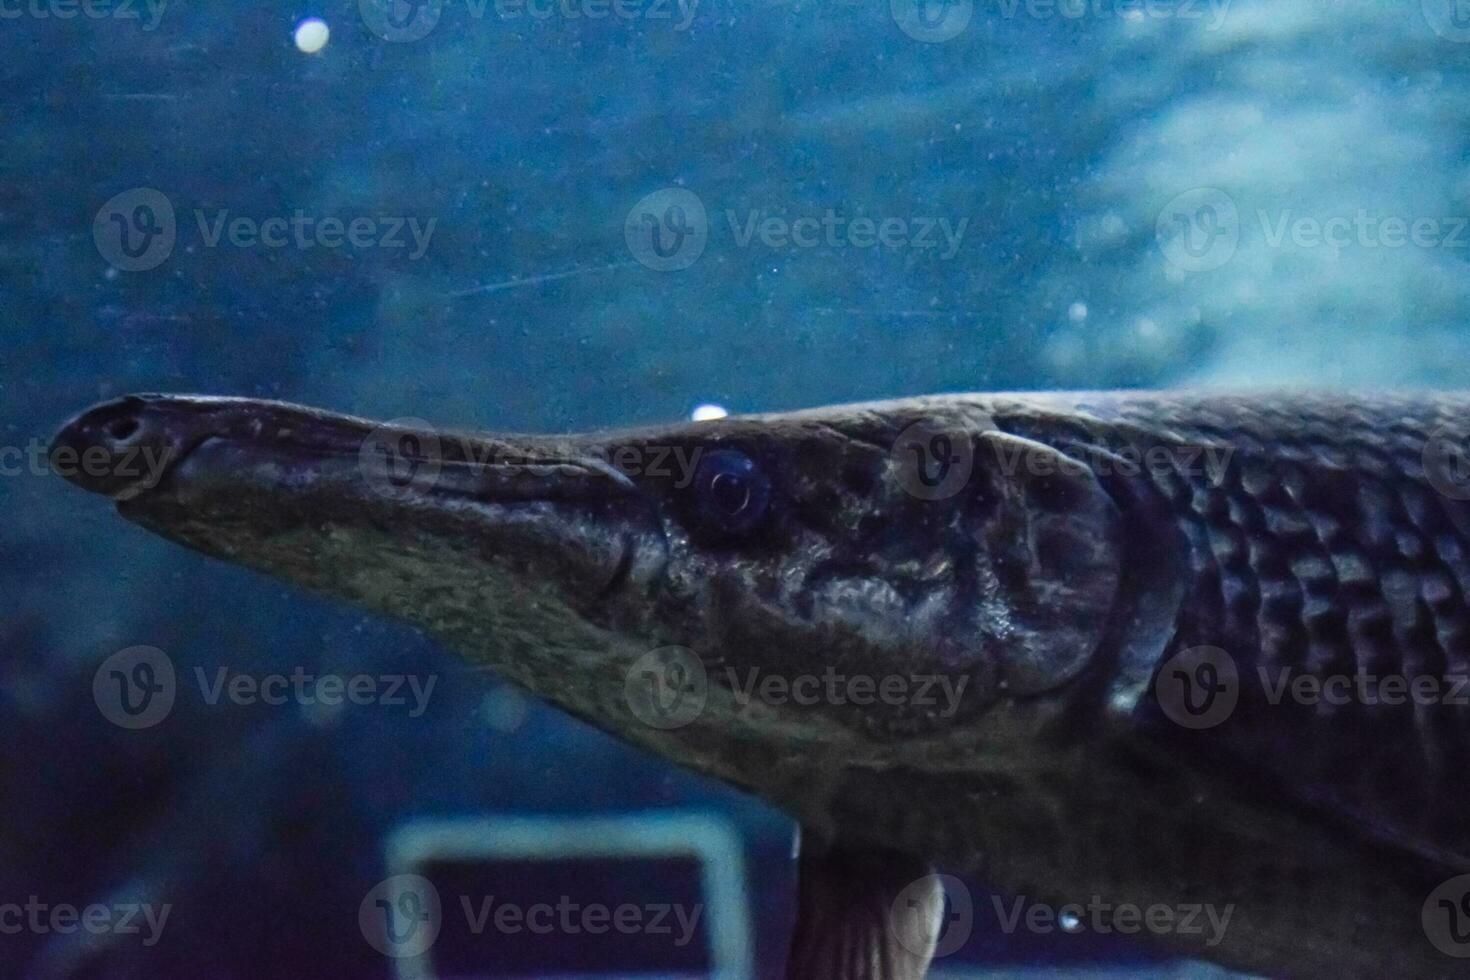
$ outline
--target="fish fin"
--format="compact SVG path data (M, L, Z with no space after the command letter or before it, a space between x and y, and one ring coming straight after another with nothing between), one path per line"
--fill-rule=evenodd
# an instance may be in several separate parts
M873 848L803 845L799 865L797 922L787 966L787 980L923 980L937 942L945 900L941 882L928 863L899 852Z

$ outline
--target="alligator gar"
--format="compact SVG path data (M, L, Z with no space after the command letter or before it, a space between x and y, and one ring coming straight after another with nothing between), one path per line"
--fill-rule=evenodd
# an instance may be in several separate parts
M86 411L56 437L51 462L82 487L113 497L121 516L193 548L410 622L566 711L655 754L750 791L794 816L805 833L792 977L920 977L945 926L934 866L972 873L1007 896L1052 907L1211 909L1224 928L1185 928L1182 912L1158 940L1175 951L1266 976L1355 978L1470 974L1470 721L1470 455L1470 397L1178 392L940 396L585 435L464 434L370 421L261 400L142 395Z

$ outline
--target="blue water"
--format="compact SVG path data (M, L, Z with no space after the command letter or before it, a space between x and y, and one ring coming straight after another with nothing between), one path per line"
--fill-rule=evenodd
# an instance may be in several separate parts
M779 968L791 916L790 822L748 798L644 757L468 668L418 634L161 542L46 472L32 452L68 414L109 395L151 390L260 396L460 427L554 431L682 419L706 402L740 413L945 390L1222 384L1469 385L1470 31L1450 0L1100 3L719 0L531 3L285 3L75 7L62 0L0 0L0 411L4 653L0 657L0 903L152 903L172 909L159 936L33 928L0 933L0 976L390 976L395 965L364 940L358 906L389 870L388 839L420 818L697 812L715 816L738 841L749 959L764 976ZM162 724L126 731L99 713L91 684L100 662L136 644L164 650L183 678L229 670L436 677L423 711L240 704L182 695ZM1132 970L1153 957L1146 946L1085 936L978 934L945 965ZM505 971L610 969L606 945L502 935ZM693 872L647 859L641 871L597 866L579 877L601 887L659 873L687 892ZM311 16L331 30L324 49L305 54L292 35ZM703 969L636 949L619 969Z

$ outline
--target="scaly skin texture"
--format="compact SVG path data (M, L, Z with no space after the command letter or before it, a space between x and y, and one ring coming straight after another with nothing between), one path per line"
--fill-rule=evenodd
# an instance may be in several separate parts
M1081 394L986 403L998 427L1069 451L1134 484L1135 512L1146 512L1129 541L1135 561L1160 561L1181 572L1182 592L1167 628L1150 637L1125 630L1108 677L1113 695L1137 690L1137 697L1080 698L1082 715L1066 738L1078 754L1048 771L971 785L970 823L957 825L944 849L1011 891L1058 901L1095 893L1114 901L1235 904L1226 940L1205 955L1244 969L1278 976L1446 976L1470 972L1427 942L1419 910L1435 885L1470 868L1470 812L1462 782L1470 741L1470 710L1460 684L1470 670L1465 595L1470 583L1468 485L1453 466L1467 435L1467 402L1460 398L1376 398ZM1201 644L1223 649L1237 669L1239 703L1225 719L1199 730L1172 723L1160 709L1157 685L1136 689L1125 679ZM1383 685L1331 705L1276 695L1283 676L1440 679L1438 703L1390 705ZM913 795L953 795L967 782L916 774ZM859 782L845 794L855 824L876 817Z
M903 851L975 873L1009 894L1042 904L1208 906L1230 920L1219 937L1200 919L1161 938L1179 951L1264 975L1291 977L1459 976L1470 969L1430 943L1420 911L1437 885L1470 869L1470 816L1461 782L1470 749L1470 691L1455 686L1470 670L1470 487L1454 465L1470 434L1467 397L1077 393L922 398L632 432L560 437L468 437L443 444L432 481L381 495L356 464L370 423L269 403L147 397L113 402L77 419L57 446L164 447L177 458L158 487L93 479L89 487L119 497L122 514L188 545L419 624L465 655L634 744L762 795L826 839ZM605 460L664 451L739 454L769 481L769 507L739 531L702 525L701 469L686 484L645 467L620 475ZM771 703L739 695L743 676L790 678L829 670L855 678L944 678L964 694L946 711L915 697L859 707L842 699ZM627 693L651 648L687 646L708 683L699 713L675 726L648 724ZM1431 703L1389 699L1387 685L1331 702L1282 692L1298 676L1377 682L1393 674L1439 682ZM487 447L516 457L487 468L467 464ZM962 458L964 477L940 493L930 485ZM989 928L998 910L982 905L976 919Z

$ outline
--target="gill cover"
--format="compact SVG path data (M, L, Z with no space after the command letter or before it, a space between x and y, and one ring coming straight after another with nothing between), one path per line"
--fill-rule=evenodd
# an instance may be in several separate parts
M1001 661L1008 694L1015 696L1035 695L1064 684L1085 668L1099 646L1120 591L1124 547L1122 514L1090 466L1043 444L993 429L978 436L975 465L981 494L990 497L973 531L991 578L982 592L980 628Z

